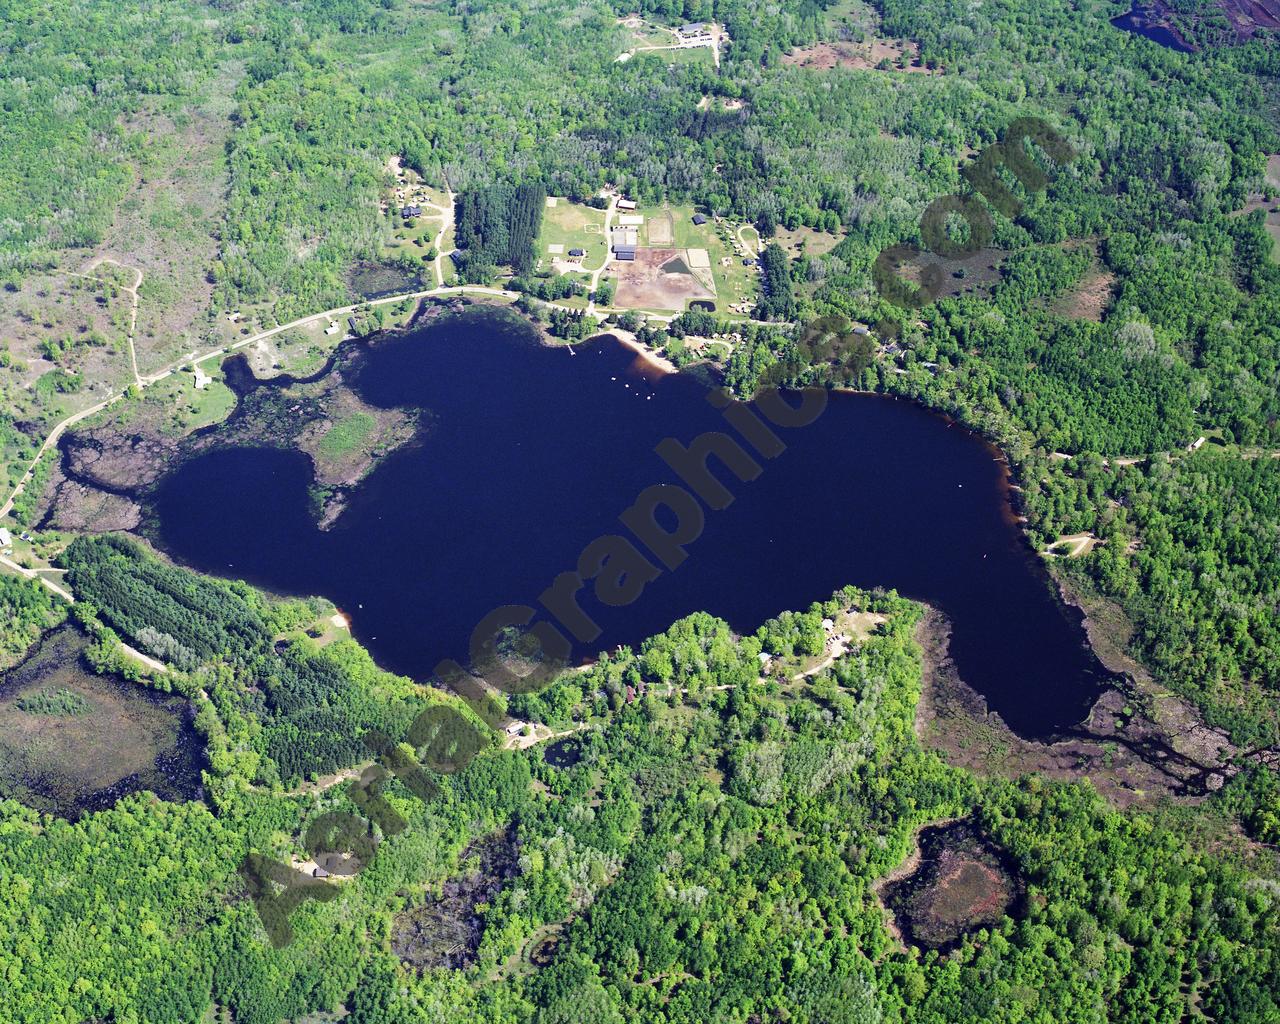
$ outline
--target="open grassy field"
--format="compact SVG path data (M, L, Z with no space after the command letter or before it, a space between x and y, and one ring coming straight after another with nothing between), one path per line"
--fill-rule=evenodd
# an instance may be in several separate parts
M200 96L182 109L146 107L133 116L130 127L148 138L145 159L138 165L136 183L117 209L113 225L86 264L106 257L142 271L135 342L139 373L148 374L212 340L218 327L209 308L213 287L208 274L218 255L217 235L228 185L226 150L234 92L245 73L240 61L229 61L218 67Z
M119 393L134 380L127 342L133 310L132 288L140 275L135 343L138 372L146 374L231 333L232 326L209 315L210 270L217 256L216 232L227 188L226 145L234 92L244 72L238 61L219 65L198 94L183 103L152 97L129 116L121 129L139 141L133 162L134 180L117 207L100 243L91 250L66 250L58 267L29 277L0 297L0 407L24 424L31 441L26 446L0 434L0 463L8 469L6 484L56 421Z
M425 208L421 216L407 220L400 216L399 210L394 210L387 214L392 224L392 234L383 249L384 257L397 258L406 253L419 258L424 256L429 252L440 229L443 217L429 208Z
M573 203L564 198L557 198L554 205L549 204L544 208L541 231L536 246L539 269L549 269L554 263L568 260L567 253L572 248L583 248L587 254L582 261L582 269L592 271L603 265L608 252L608 244L604 234L605 211L577 203ZM559 254L548 251L551 246L561 246Z
M138 400L119 403L96 415L88 421L90 425L112 424L123 431L131 428L138 433L149 432L176 437L223 420L235 406L235 395L226 384L219 360L210 359L200 363L200 376L204 383L204 388L195 388L196 376L189 363L144 390Z
M212 379L199 389L195 388L195 374L184 369L155 384L144 392L145 401L169 409L167 432L178 435L222 421L235 408L235 393L224 383L221 368L215 360L201 364L202 376ZM128 403L123 409L128 409L138 403Z
M626 33L626 43L631 46L656 46L671 45L675 40L675 35L672 30L639 16L632 16L620 20L619 25Z
M3 408L19 420L45 423L100 401L110 392L121 390L131 379L126 343L130 309L129 295L105 280L60 271L28 277L16 290L0 294L0 393Z
M363 445L377 426L377 422L372 415L362 412L357 412L343 418L330 427L319 443L320 450L326 455L338 457L354 451Z
M714 67L714 56L711 47L707 46L671 49L643 50L636 53L635 59L650 58L658 58L668 64L703 64L708 67Z
M875 32L879 25L879 15L871 5L864 0L838 0L823 12L823 21L828 30L843 38L860 39Z
M794 258L803 252L813 256L825 255L834 249L842 239L842 235L823 232L802 226L793 230L778 227L773 240L781 246L789 257Z

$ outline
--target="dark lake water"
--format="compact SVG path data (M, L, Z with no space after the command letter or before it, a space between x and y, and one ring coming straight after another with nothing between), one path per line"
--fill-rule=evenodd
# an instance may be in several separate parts
M331 531L317 530L309 511L310 463L297 451L243 447L197 456L163 479L154 497L155 539L175 557L203 571L243 579L276 592L326 595L351 617L354 633L384 667L424 680L443 656L464 660L473 627L500 605L536 603L558 574L574 569L586 544L607 533L629 534L617 519L650 484L682 482L654 451L665 437L687 445L705 431L735 432L707 399L707 386L685 374L658 376L613 338L570 350L542 346L527 325L506 314L480 310L371 345L348 377L366 403L428 409L420 442L385 459L361 485ZM604 606L585 588L580 605L604 630L599 639L578 649L583 656L642 640L692 611L707 610L746 632L785 609L801 609L845 585L892 587L942 608L954 625L950 648L960 674L1021 734L1047 735L1081 720L1107 676L1088 649L1075 612L1061 606L1041 565L1020 536L1008 500L1006 469L998 452L965 430L908 402L863 395L833 395L824 413L808 427L776 430L787 448L746 483L711 461L735 500L723 511L707 510L705 532L688 546L688 561L656 578L629 607Z
M1135 3L1127 14L1110 19L1111 24L1118 28L1141 36L1167 48L1183 53L1195 53L1194 47L1190 46L1174 31L1162 24L1152 22L1152 13Z
M570 767L580 762L582 758L581 746L576 739L562 739L548 745L543 752L544 759L548 765L559 768Z

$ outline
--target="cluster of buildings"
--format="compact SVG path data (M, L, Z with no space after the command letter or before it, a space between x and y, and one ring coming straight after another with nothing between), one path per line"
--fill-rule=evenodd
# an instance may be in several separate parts
M619 226L612 229L610 242L613 258L620 261L634 262L636 258L639 226L643 223L643 217L635 213L638 204L633 200L620 197L616 202L616 209L620 212Z
M680 48L690 48L702 46L712 46L714 42L713 26L706 23L689 23L677 29L676 33Z
M392 161L396 182L393 195L394 202L402 218L409 219L422 216L424 211L420 203L431 201L430 194L421 182L411 182L405 169L397 158ZM391 201L385 195L379 201L380 211L384 214L390 213L392 206Z

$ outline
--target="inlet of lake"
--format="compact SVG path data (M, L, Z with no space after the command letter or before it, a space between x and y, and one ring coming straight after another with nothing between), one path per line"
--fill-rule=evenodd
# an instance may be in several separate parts
M475 309L366 345L347 379L367 404L424 410L418 440L387 457L364 479L331 529L320 531L314 520L309 456L263 444L199 454L164 476L151 499L152 536L172 557L202 571L247 581L277 593L326 595L349 616L354 634L385 668L426 681L440 658L466 659L470 634L485 616L504 604L534 606L558 574L574 570L585 546L605 534L630 535L618 518L650 484L684 484L654 449L666 437L687 446L706 431L726 432L757 457L759 476L744 482L713 458L709 464L734 498L724 510L706 509L705 530L687 548L687 561L647 584L638 600L621 608L600 603L588 583L578 598L602 634L575 652L584 656L639 642L692 611L705 610L748 632L785 609L802 609L845 585L892 588L938 607L952 622L950 652L959 673L1011 727L1026 736L1048 736L1079 722L1109 678L1088 648L1078 614L1061 603L1042 564L1023 538L1011 507L1007 468L998 451L963 428L910 402L862 394L832 394L824 412L808 426L774 429L786 450L771 459L754 452L708 400L709 386L690 374L662 374L613 337L570 348L544 345L529 324L504 311Z

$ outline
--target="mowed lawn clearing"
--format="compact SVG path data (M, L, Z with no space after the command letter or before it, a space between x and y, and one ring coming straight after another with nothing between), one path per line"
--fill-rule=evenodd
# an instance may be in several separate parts
M697 46L699 47L669 48L636 51L636 59L645 58L658 58L669 64L704 64L708 67L714 67L714 54L711 46Z
M813 256L822 256L832 251L843 240L843 235L825 232L802 226L792 230L779 226L772 240L778 243L790 257L795 258L803 252Z
M551 268L553 262L565 263L569 260L568 251L574 248L582 248L586 254L581 262L583 271L592 271L604 265L608 250L608 243L604 233L605 211L557 197L553 206L549 201L543 212L542 227L537 243L539 269ZM561 246L559 251L551 251L552 246Z

